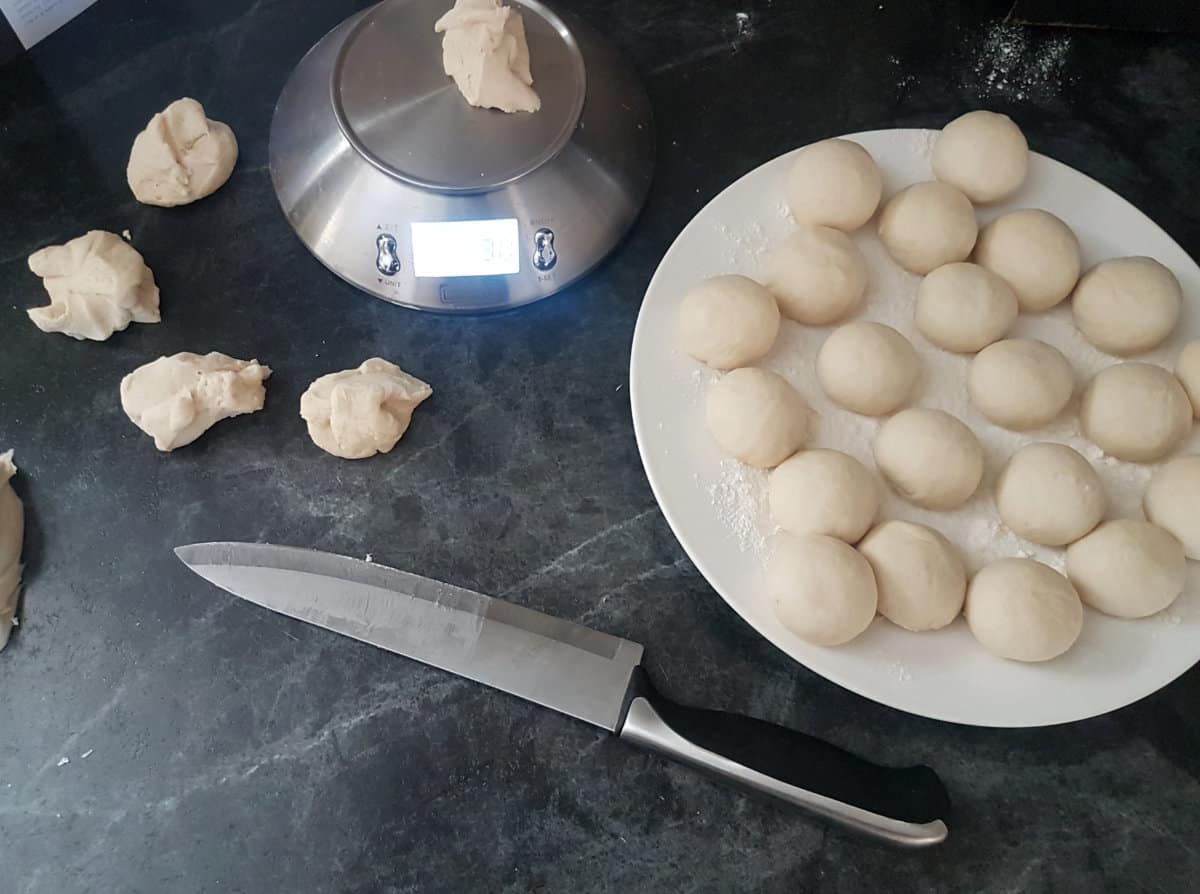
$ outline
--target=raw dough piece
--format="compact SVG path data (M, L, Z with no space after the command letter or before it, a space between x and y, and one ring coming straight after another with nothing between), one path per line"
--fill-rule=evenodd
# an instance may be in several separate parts
M685 351L694 358L714 368L726 370L748 365L758 360L769 352L776 338L780 323L780 315L775 298L765 287L744 276L726 275L709 278L694 287L683 297L679 315L680 338Z
M988 224L980 231L974 254L974 261L1004 278L1014 289L1022 312L1033 313L1044 311L1058 304L1070 294L1079 278L1081 263L1079 243L1075 235L1063 221L1051 213L1036 209L1022 209L1005 214Z
M814 534L800 535L777 534L772 540L767 570L767 590L780 622L795 635L811 643L826 646L840 645L856 637L870 625L876 613L877 597L876 583L870 565L854 548L835 538Z
M91 231L62 245L42 248L27 259L31 271L43 279L43 284L50 297L51 305L27 310L30 318L43 332L59 332L77 339L106 340L116 331L124 330L130 322L155 323L160 322L159 293L152 274L139 252L115 234L103 231Z
M1027 171L1029 154L1027 141L1019 127L1006 115L979 110L966 113L945 126L937 138L932 155L932 169L937 179L957 187L974 203L994 202L1015 192L1024 182Z
M892 197L884 206L879 219L879 237L893 258L909 272L925 274L945 264L964 260L970 255L978 234L978 227L973 208L968 198L953 186L937 181L927 181L909 186Z
M867 286L868 276L866 263L858 247L845 233L829 227L804 225L774 248L767 257L765 283L776 297L783 315L803 324L819 326L831 324L849 315L860 306Z
M925 526L904 521L890 520L877 525L860 543L859 550L873 568L878 591L878 609L880 614L899 626L912 631L924 631L938 629L952 622L961 612L965 596L967 579L963 564L955 549L942 534Z
M798 150L788 176L786 191L788 204L794 218L798 223L830 226L845 231L855 230L867 222L875 212L881 198L882 182L880 170L871 155L859 144L844 139L827 139Z
M188 204L211 194L227 182L237 161L238 147L234 134L226 124L208 119L201 104L192 98L182 98L172 103L152 118L146 128L135 138L127 167L127 180L136 199L145 204L167 207Z
M1179 282L1170 270L1150 257L1125 257L1103 261L1084 274L1075 288L1072 298L1072 309L1076 326L1088 341L1101 350L1115 355L1129 355L1146 351L1158 345L1171 333L1180 315L1183 297Z
M265 394L264 381L272 371L255 360L243 361L215 352L205 355L183 352L145 364L123 378L120 387L122 408L133 423L154 439L157 450L168 452L192 442L218 421L234 416L258 411L264 406Z
M1200 456L1189 455L1175 458L1157 468L1152 475L1144 496L1143 507L1147 518L1170 533L1182 543L1188 558L1200 561Z
M915 317L916 326L925 338L935 345L946 350L963 353L976 352L1004 337L1018 317L1019 308L1015 293L1003 279L990 271L973 263L955 262L937 268L924 277L917 290Z
M800 452L786 460L771 472L769 482L769 500L772 517L784 530L794 534L824 534L855 544L870 527L879 509L880 495L876 482L870 471L852 456L833 450L815 449Z
M453 79L460 92L470 105L483 108L494 108L508 113L537 111L541 105L540 97L532 88L529 48L521 15L510 7L502 6L499 0L456 0L454 7L435 22L434 31L443 34L443 65L445 73Z
M367 360L356 369L329 374L316 379L301 397L300 415L306 421L310 438L323 450L344 459L360 459L390 451L408 429L414 409L432 394L432 388L424 382L406 373L394 364L379 358Z
M992 654L1008 659L1032 662L1049 660L1067 651L1076 641L1082 629L1083 609L1078 593L1067 578L1042 563L1026 558L1007 558L988 564L976 574L968 586L964 614L972 634Z
M808 437L809 411L807 403L784 378L772 371L755 367L747 367L728 372L710 388L706 403L706 416L709 429L722 451L749 465L761 468L772 468L800 449Z
M1005 524L1019 536L1041 545L1060 546L1074 542L1092 530L1102 520L1106 501L1100 477L1086 459L1070 447L1055 443L1032 443L1021 448L1013 454L997 479L995 497L998 513Z
M952 509L967 501L977 489L983 473L983 452L978 440L969 428L956 418L940 410L925 408L911 408L902 411L883 423L874 441L874 454L877 466L892 486L902 497L919 506L929 509Z
M1189 397L1193 410L1193 414L1196 419L1200 419L1200 339L1190 343L1184 347L1177 361L1176 368L1176 374Z
M1069 578L1087 604L1107 614L1123 618L1139 618L1151 615L1169 606L1183 590L1186 578L1186 561L1183 547L1177 539L1164 529L1149 522L1131 519L1107 521L1086 537L1071 545L1066 551L1066 569Z
M0 652L6 647L13 626L21 581L21 564L20 560L23 543L24 523L22 504L9 483L17 470L13 462L13 450L0 455Z
M1065 357L1055 348L1045 343L1030 339L1007 339L986 347L973 359L968 376L968 392L973 405L992 422L1010 430L1022 431L1043 426L1054 420L1070 401L1075 385L1073 370Z
M911 398L921 371L920 357L904 336L891 327L876 322L856 321L836 329L825 341L819 351L816 366L817 376L825 392L834 402L855 413L872 416L886 415L906 404Z
M1182 442L1191 430L1193 411L1188 397L1178 379L1160 367L1140 362L1127 362L1103 369L1090 381L1083 394L1080 410L1083 431L1097 446L1114 457L1133 462L1152 462L1163 458Z

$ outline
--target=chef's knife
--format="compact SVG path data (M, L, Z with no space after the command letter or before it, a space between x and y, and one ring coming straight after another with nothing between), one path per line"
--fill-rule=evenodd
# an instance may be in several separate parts
M219 542L180 546L175 552L189 568L215 585L260 606L480 682L608 730L623 739L708 772L726 782L779 799L853 829L900 846L919 847L939 843L947 836L948 796L938 776L926 766L886 769L820 740L755 718L676 705L655 691L640 665L643 648L638 644L475 592L361 560L311 550L265 544Z

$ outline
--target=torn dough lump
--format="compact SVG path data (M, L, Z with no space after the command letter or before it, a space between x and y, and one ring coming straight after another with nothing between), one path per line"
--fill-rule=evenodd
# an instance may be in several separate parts
M153 275L139 252L118 236L110 232L93 230L62 245L49 246L34 253L28 259L30 270L43 279L43 285L50 297L50 305L27 310L30 318L43 332L58 332L77 339L106 340L115 332L125 330L130 322L155 323L160 322L159 293Z
M301 398L301 417L306 421L310 437L323 450L344 459L361 459L390 451L408 429L414 409L433 393L430 385L406 373L394 364L379 358L367 360L356 369L328 374L315 380Z
M443 66L469 104L477 107L498 109L505 112L536 112L541 106L540 98L532 88L530 57L523 20L520 14L496 0L456 0L455 6L435 22L434 31L443 34Z
M202 105L194 99L182 97L155 115L134 141L127 168L128 183L136 199L145 204L167 207L188 204L212 194L229 179L238 158L238 145L232 130L226 124L208 119Z
M13 462L12 450L0 455L0 652L6 647L13 626L21 580L21 567L20 558L23 544L24 524L22 504L9 483L17 470Z
M156 448L168 452L193 442L213 425L223 419L260 410L265 402L264 380L271 376L271 369L254 360L243 361L215 352L205 355L183 352L145 364L123 378L120 388L122 407L132 422L154 439Z

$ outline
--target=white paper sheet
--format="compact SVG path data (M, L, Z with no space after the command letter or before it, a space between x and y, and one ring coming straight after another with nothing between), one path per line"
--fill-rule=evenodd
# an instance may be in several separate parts
M0 10L24 47L28 49L64 25L85 9L92 5L97 0L0 0Z

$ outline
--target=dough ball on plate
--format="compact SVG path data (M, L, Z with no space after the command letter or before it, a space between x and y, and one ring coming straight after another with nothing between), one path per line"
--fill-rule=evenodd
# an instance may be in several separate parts
M784 378L772 371L755 367L747 367L728 372L710 388L706 403L706 416L709 430L723 452L749 465L761 468L773 468L801 448L808 436L809 412L807 403Z
M847 231L857 229L869 220L878 206L882 190L882 178L877 163L860 144L841 139L827 139L798 150L788 176L786 191L789 208L797 222L828 226Z
M838 328L828 336L819 351L815 370L822 387L831 400L852 412L872 416L885 415L898 409L910 400L921 371L920 357L907 339L893 328L876 322L856 321Z
M1105 452L1119 459L1134 462L1152 462L1163 458L1179 445L1191 430L1193 409L1179 380L1159 366L1129 361L1103 369L1089 383L1082 396L1080 416L1084 434Z
M1029 313L1045 311L1058 304L1070 294L1079 278L1081 263L1079 243L1073 232L1061 219L1046 211L1034 209L1025 209L1006 213L982 228L975 246L974 261L1002 277L1013 287L1022 311Z
M725 370L747 365L759 360L769 352L776 338L780 323L780 314L774 297L766 288L749 278L737 275L724 275L707 279L691 289L682 299L678 320L681 345L690 356L714 368Z
M904 498L921 507L942 510L952 509L964 503L974 494L982 477L983 453L978 440L969 428L956 418L940 410L925 408L909 408L888 419L881 427L874 442L874 454L877 466L894 489Z
M987 269L969 262L954 262L937 268L924 277L918 288L915 311L915 322L922 335L936 346L952 352L973 353L1004 337L1018 317L1019 308L1015 294L1007 282Z
M1084 274L1075 288L1072 298L1072 308L1075 324L1083 336L1096 347L1111 354L1126 355L1143 352L1160 344L1171 332L1179 319L1183 297L1179 282L1168 268L1148 257L1126 257L1103 261Z
M1016 191L1026 179L1029 155L1026 138L1018 126L1007 115L981 110L965 114L946 125L938 136L932 155L932 167L935 177L960 189L974 203L987 203L1002 199Z
M976 241L978 227L973 207L965 195L953 186L937 181L926 181L907 187L888 200L881 213L879 223L879 236L892 258L909 272L925 274L944 264L967 259Z
M772 538L767 568L767 590L780 622L795 635L810 643L826 646L840 645L860 635L874 619L877 603L876 583L870 565L855 549L839 539L817 534L799 535L779 534Z
M1077 639L1082 629L1083 610L1079 595L1068 579L1044 564L1026 558L1008 558L991 563L977 573L968 586L964 612L970 631L986 650L1002 658L1031 662L1049 660L1067 651Z
M1193 408L1193 414L1196 419L1200 419L1200 339L1186 345L1178 358L1176 366L1176 374L1189 398Z
M1055 443L1035 443L1024 446L1013 454L997 479L995 493L997 510L1004 523L1019 536L1036 543L1048 546L1061 546L1079 539L1093 529L1102 519L1106 502L1101 480L1087 460L1070 447Z
M784 316L806 325L828 325L848 316L861 305L868 281L867 266L861 252L850 237L839 230L823 226L804 225L773 248L767 257L765 283L778 300L780 310Z
M1161 527L1146 521L1130 519L1119 519L1106 522L1067 549L1066 566L1068 576L1084 601L1089 605L1107 614L1124 618L1139 618L1151 615L1169 606L1183 590L1186 577L1186 561L1183 547L1177 539Z
M993 423L1015 431L1022 431L1043 426L1054 420L1070 401L1075 383L1073 370L1065 357L1055 348L1045 343L1030 339L1007 339L988 346L974 357L968 375L968 393L974 406Z
M824 534L852 543L858 542L872 524L879 509L879 491L872 473L856 459L838 451L823 449L800 451L772 471L769 482L769 500L772 517L784 530L794 534Z
M860 542L859 549L874 571L878 593L878 611L896 625L912 631L937 630L952 622L961 612L966 590L966 571L953 545L938 532L925 526L908 522L891 520L877 526Z
M1189 455L1175 458L1157 468L1151 478L1144 495L1143 508L1149 521L1163 528L1182 543L1188 558L1200 561L1200 456Z

